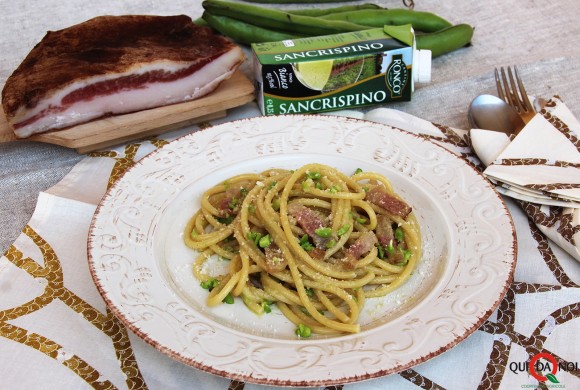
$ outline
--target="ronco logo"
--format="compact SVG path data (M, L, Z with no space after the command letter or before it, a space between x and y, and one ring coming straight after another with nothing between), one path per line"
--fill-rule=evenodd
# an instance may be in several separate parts
M391 94L391 98L401 97L408 80L408 71L405 63L403 62L402 55L394 55L393 59L386 72L386 80L387 86Z

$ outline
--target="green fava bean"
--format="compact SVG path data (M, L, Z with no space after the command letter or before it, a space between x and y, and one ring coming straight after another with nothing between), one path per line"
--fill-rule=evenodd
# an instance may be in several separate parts
M277 4L298 3L311 3L315 1L312 0L244 0L244 1L252 3L262 3ZM316 0L315 2L320 3L326 3L343 2L352 1L350 0Z
M373 3L366 3L362 4L352 5L347 5L338 7L326 8L310 8L290 10L286 12L297 15L310 16L314 17L327 15L335 13L350 12L365 9L383 9L380 6Z
M204 21L215 30L241 44L251 45L253 43L259 43L299 38L299 34L281 32L268 29L257 26L235 19L229 17L214 15L206 11L202 16Z
M458 49L467 45L470 43L474 32L473 27L467 24L459 24L434 33L420 34L416 34L416 39L417 49L422 49L431 50L433 58Z
M259 26L268 29L312 36L323 35L328 35L351 31L359 31L366 28L366 27L344 21L336 20L326 20L316 17L297 15L271 8L267 8L254 5L221 0L204 0L202 5L206 11L214 15L226 16Z
M334 13L322 16L323 19L332 20L339 20L372 27L381 27L385 25L402 25L411 24L416 31L431 32L435 32L452 26L452 23L437 15L429 12L416 11L405 9L377 9L373 10L362 10L339 13Z

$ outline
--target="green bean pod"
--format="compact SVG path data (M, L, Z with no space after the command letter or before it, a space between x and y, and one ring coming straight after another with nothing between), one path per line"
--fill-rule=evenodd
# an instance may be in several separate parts
M202 18L204 17L200 17L194 20L193 21L194 24L200 26L208 26L208 23Z
M350 0L244 0L244 1L252 3L263 3L278 4L299 3L309 3L307 4L316 3L326 3L343 2L352 1Z
M297 15L310 16L314 17L323 16L335 13L349 12L368 9L385 9L380 6L376 4L372 3L363 3L365 4L350 5L328 8L315 8L299 9L287 10L287 12L293 14Z
M424 49L431 50L433 58L458 49L469 44L474 32L473 27L467 24L459 24L433 33L419 34L416 35L416 41L417 49Z
M207 0L202 3L205 10L214 15L226 16L269 29L312 36L321 35L328 35L352 31L358 31L366 27L360 26L349 22L343 21L326 20L319 18L308 16L296 15L275 9L221 0Z
M452 26L452 23L437 15L429 12L417 11L405 9L382 9L378 10L361 10L324 15L320 17L329 20L339 20L372 27L381 27L385 25L400 25L411 24L416 31L429 32L435 32Z
M205 11L202 16L203 20L213 29L239 43L249 45L253 43L259 43L285 40L299 38L301 35L290 33L281 32L261 27L236 19L224 16L214 15L207 11Z
M334 34L376 28L373 26L351 23L347 21L326 20L321 17L315 17L296 15L276 10L220 0L205 0L204 5L205 11L202 18L206 23L219 32L242 44L261 43L304 37ZM458 49L469 44L473 35L473 27L466 24L459 24L428 33L420 33L416 35L418 49L426 49L431 50L433 58ZM383 21L377 25L383 27ZM240 5L245 7L239 9ZM370 10L376 12L381 10Z

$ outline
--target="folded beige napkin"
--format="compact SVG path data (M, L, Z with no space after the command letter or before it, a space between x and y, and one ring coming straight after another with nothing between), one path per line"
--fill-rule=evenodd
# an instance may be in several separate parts
M520 201L524 210L542 232L580 262L580 123L558 96L554 96L517 136L509 138L506 134L493 131L478 129L471 129L469 135L472 148L486 168L483 172L495 185L498 192Z
M499 191L517 199L542 204L570 207L580 207L580 123L561 100L558 96L550 99L546 105L524 128L513 140L506 145L484 171L484 175L500 186ZM486 148L477 142L482 140L480 135L471 140L479 154Z

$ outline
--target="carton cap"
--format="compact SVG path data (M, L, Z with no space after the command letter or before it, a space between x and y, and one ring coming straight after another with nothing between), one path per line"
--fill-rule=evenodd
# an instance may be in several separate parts
M413 54L413 80L418 83L426 83L431 81L431 62L432 54L430 50L415 50Z

